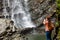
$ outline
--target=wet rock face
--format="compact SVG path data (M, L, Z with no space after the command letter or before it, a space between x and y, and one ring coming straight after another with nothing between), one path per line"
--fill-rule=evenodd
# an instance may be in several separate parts
M24 35L28 34L31 30L32 32L32 29L28 28L26 30L24 29L22 30L18 29L14 26L14 22L11 20L0 18L0 40L26 40L26 39Z
M13 21L6 19L0 18L0 40L21 40L19 39L23 40L22 39L20 36L20 35L17 30L15 26L14 28Z
M47 16L47 15L51 15L55 13L55 10L56 10L56 0L22 0L22 2L21 2L24 9L25 9L25 11L27 11L27 13L30 13L31 15L32 20L38 27L42 22L46 15ZM7 5L6 9L9 14L11 16L12 14L11 14L11 10L12 10L11 6L8 7ZM10 3L11 3L10 5L13 3L13 0L10 0ZM25 2L25 1L27 1ZM26 3L28 3L26 4ZM20 1L21 1L21 0ZM28 2L27 2L28 1ZM4 15L5 15L5 14Z
M51 15L55 13L55 10L56 10L56 3L55 0L28 0L28 2L27 1L28 5L25 6L25 7L27 6L30 9L28 11L31 15L32 20L36 25L39 26L39 27L42 26L42 22L44 18L47 16L47 14ZM22 38L22 37L20 37L21 35L18 32L17 29L14 27L14 25L12 25L10 23L14 23L11 20L0 19L0 40L25 40L23 39L24 37ZM28 32L25 32L25 30L21 31L21 34L24 34ZM6 8L8 12L12 9L8 7ZM55 19L54 19L55 17L52 16L52 20L55 21ZM32 29L26 29L26 31L28 31L28 30L31 31ZM11 0L11 2L13 1ZM15 16L15 17L17 17ZM24 3L24 2L23 3ZM27 9L27 8L26 9ZM0 9L1 10L1 9ZM0 13L1 14L1 13ZM2 16L1 16L2 17ZM43 28L44 29L44 28ZM40 31L40 30L39 30ZM25 32L25 33L24 32Z
M8 23L6 26L6 20L5 19L1 19L0 17L0 34L5 31L5 28L6 30Z
M38 26L41 24L45 16L54 14L56 9L56 1L54 0L29 0L28 3L29 11L31 14L32 19L34 23Z
M3 6L2 1L4 0L0 0L0 15L2 15L3 10Z

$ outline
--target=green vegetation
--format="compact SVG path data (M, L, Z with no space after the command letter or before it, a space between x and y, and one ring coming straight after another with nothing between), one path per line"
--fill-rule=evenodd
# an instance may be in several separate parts
M59 14L60 16L60 0L56 0L57 2L57 12L58 24L60 23L59 18L60 18Z
M60 0L56 0L57 2L57 17L58 21L56 23L57 27L59 27L58 36L56 37L60 40L60 29L59 24L60 26L60 20L59 22L60 18L59 20L60 16L59 17L60 13Z
M59 18L60 12L60 0L57 0L57 12Z
M57 19L58 19L56 24L57 24L58 27L60 22L59 20L60 16L59 17L60 13L60 0L56 0L57 2L57 13L56 11L57 15Z

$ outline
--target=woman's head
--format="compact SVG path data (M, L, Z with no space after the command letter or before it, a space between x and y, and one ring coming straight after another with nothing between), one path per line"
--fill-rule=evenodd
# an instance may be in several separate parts
M51 16L49 15L45 17L47 18L46 19L50 22L50 20Z
M48 16L45 17L48 19L52 18L48 15Z

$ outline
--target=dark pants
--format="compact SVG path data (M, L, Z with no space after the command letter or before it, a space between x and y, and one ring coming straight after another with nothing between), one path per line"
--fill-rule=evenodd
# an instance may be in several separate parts
M51 37L51 35L52 31L46 31L46 40L52 40Z

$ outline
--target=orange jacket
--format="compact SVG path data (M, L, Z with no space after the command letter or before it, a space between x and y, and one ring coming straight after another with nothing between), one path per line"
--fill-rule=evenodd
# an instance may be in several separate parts
M45 31L49 31L53 29L53 26L51 22L50 25L47 19L44 19L43 23L45 26Z

